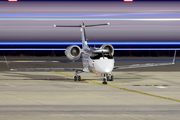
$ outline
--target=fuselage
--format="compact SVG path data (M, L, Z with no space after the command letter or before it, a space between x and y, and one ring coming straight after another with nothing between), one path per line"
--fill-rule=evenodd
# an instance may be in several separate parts
M86 72L92 72L98 74L110 74L112 71L114 67L114 59L110 52L108 50L104 49L95 48L91 48L89 49L85 49L83 54L82 55L82 60L85 73Z

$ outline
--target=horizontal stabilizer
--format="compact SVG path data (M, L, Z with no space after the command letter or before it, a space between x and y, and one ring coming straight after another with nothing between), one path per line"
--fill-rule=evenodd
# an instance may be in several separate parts
M107 23L103 24L98 24L86 25L82 24L84 25L54 25L54 27L83 27L81 26L87 27L91 27L98 26L109 25L111 23Z
M81 25L54 25L54 27L81 27Z
M111 23L106 23L104 24L99 24L89 25L85 25L85 27L91 27L98 26L109 25Z

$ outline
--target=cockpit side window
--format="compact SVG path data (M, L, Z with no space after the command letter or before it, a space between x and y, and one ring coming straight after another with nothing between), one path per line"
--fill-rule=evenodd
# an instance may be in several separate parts
M108 52L96 53L97 52L93 53L92 54L90 57L92 59L100 59L101 57L105 57L109 59L113 59L113 55L112 57L111 53ZM103 56L103 54L104 54L104 55Z

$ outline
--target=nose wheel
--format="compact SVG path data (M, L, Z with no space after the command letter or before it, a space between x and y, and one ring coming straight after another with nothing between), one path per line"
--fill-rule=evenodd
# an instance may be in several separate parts
M109 78L105 73L104 76L102 84L107 84L107 81Z
M107 79L105 78L103 78L103 80L102 84L107 84Z

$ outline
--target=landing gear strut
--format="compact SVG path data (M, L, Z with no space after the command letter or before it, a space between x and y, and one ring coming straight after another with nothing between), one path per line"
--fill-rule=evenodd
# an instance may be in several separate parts
M104 74L104 76L102 84L107 84L107 78L108 78L107 74Z
M107 84L107 81L113 81L114 77L113 78L113 74L104 74L104 76L102 84Z
M114 77L114 75L112 73L108 75L108 77L107 81L113 81Z
M81 75L80 77L78 71L76 71L74 77L74 81L81 81Z

